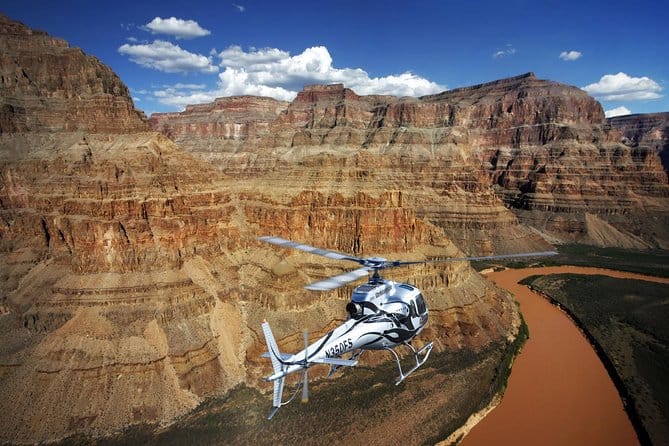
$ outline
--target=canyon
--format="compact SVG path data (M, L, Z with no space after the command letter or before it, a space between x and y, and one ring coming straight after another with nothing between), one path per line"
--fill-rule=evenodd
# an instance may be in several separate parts
M225 171L241 178L262 173L275 184L290 180L335 190L356 183L365 188L392 188L404 190L403 199L415 211L417 216L443 229L448 237L468 254L483 254L545 249L548 243L570 242L641 249L667 247L669 242L667 211L669 187L658 144L633 142L611 123L606 121L600 104L578 88L537 78L532 72L519 76L418 98L400 98L389 96L361 96L339 84L306 86L289 105L269 98L247 97L220 98L213 103L187 107L182 113L154 113L149 120L152 127L171 137L179 146ZM658 141L658 129L644 133Z
M270 372L259 324L269 321L283 351L300 350L303 328L316 338L343 321L351 287L324 294L303 291L304 284L344 271L348 265L259 243L257 236L274 235L345 253L410 260L548 249L555 241L641 248L669 247L669 187L660 152L652 144L634 143L605 119L601 106L581 90L528 74L420 98L361 96L341 85L306 86L291 103L250 96L220 98L212 103L188 106L182 113L154 114L148 119L134 106L127 87L106 65L57 38L0 15L0 365L0 442L42 442L80 434L87 438L114 434L132 425L166 426L213 398L233 395L245 388L268 393L270 387L260 379ZM521 317L512 297L475 272L466 261L395 270L387 276L420 286L430 308L430 320L420 342L435 341L435 365L463 355L478 355L475 364L443 371L438 392L428 380L417 377L414 392L437 394L441 404L421 405L421 417L446 412L452 424L489 404L502 357L520 331ZM344 393L352 383L350 376L323 386ZM385 365L387 354L365 356L364 367ZM379 411L397 411L394 398L380 398ZM240 433L242 438L259 440L260 432ZM379 433L391 424L374 425Z
M256 237L271 234L357 255L379 255L410 260L462 256L461 247L423 213L428 205L439 211L432 188L424 184L449 182L455 177L439 164L416 155L416 166L403 177L393 158L380 159L372 154L323 154L308 159L274 154L259 146L258 151L239 152L233 143L223 156L202 157L183 148L176 133L169 137L151 130L142 112L135 108L127 88L106 65L61 40L0 15L0 125L0 394L0 441L15 443L53 441L80 434L87 438L111 435L134 425L165 426L212 398L246 386L266 393L271 389L259 379L271 370L261 355L265 348L260 329L262 320L270 321L282 350L293 351L301 346L303 328L318 337L343 320L351 287L327 294L309 293L301 289L308 282L343 271L346 265L261 244ZM519 331L521 317L511 297L476 273L466 261L444 265L427 265L394 271L389 277L409 281L422 289L430 307L430 323L420 341L434 340L437 355L478 354L475 376L463 369L452 370L445 378L458 377L438 395L444 401L465 402L451 405L446 414L453 424L491 399L487 385L476 394L469 390L475 383L496 381L498 362ZM250 98L259 122L235 122L228 134L231 142L248 133L278 140L284 136L269 122L284 105ZM387 362L386 354L368 355L364 367ZM482 210L494 194L488 191L474 208ZM392 410L394 399L386 397L379 409ZM492 212L507 214L500 200ZM425 405L425 417L441 409Z

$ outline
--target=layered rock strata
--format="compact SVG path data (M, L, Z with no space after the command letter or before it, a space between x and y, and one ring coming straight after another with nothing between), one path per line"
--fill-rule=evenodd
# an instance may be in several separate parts
M624 138L623 142L634 147L648 147L653 149L659 154L663 164L665 172L669 172L669 112L663 113L636 114L607 118L607 123L622 132Z
M244 142L249 139L254 139L269 135L269 126L286 107L289 103L265 97L239 96L240 97L221 98L210 104L188 105L183 113L153 113L149 120L151 127L158 130L175 141L183 141L194 138L198 141L197 149L204 158L217 155L214 159L223 154L235 153Z
M127 88L116 74L94 57L86 55L78 48L71 48L64 40L50 36L44 32L33 30L0 14L0 132L69 131L77 129L96 132L119 132L148 130L142 111L135 109Z
M239 384L270 389L257 378L269 374L269 365L259 357L266 348L259 327L263 319L270 321L283 351L300 349L303 328L317 336L343 321L351 287L329 294L315 295L300 291L305 283L343 271L343 265L299 252L291 252L256 242L258 235L273 234L352 254L416 259L462 255L443 230L418 214L407 197L405 182L376 182L373 158L358 158L352 171L341 158L314 159L303 165L265 155L262 161L245 152L225 172L185 152L160 133L148 132L141 114L135 111L126 88L105 65L58 40L2 16L0 38L2 69L14 74L3 78L0 153L0 389L0 442L31 443L56 440L73 434L106 435L136 423L168 423L212 395L222 395ZM496 289L463 262L394 271L391 276L420 286L430 305L432 321L421 340L431 339L442 352L477 350L486 358L481 376L493 377L499 352L485 353L515 337L520 317L510 297ZM277 108L260 99L258 108L270 118ZM452 385L455 393L466 392L472 383L460 380ZM272 135L250 124L247 135ZM385 356L369 355L366 365L387 360Z
M226 172L259 174L278 168L277 157L286 164L318 169L307 174L334 189L346 175L361 175L367 183L394 184L405 190L405 199L420 216L440 226L465 252L482 253L546 248L544 239L553 242L583 242L601 245L641 248L669 246L667 212L669 192L666 174L655 151L646 147L634 147L621 143L621 133L606 125L601 105L576 87L538 79L533 73L420 98L399 98L388 96L359 96L341 85L307 86L269 125L269 133L255 133L238 142L232 152L221 135L209 134L205 142L195 133L180 133L175 140L180 146L213 160ZM195 114L188 111L173 115L158 128L168 133L182 123L198 119L200 127L214 119L223 119L218 115ZM265 125L268 119L249 109L245 122L257 120Z

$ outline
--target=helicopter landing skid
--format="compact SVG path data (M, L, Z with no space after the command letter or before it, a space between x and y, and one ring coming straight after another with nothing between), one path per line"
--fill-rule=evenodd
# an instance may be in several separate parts
M408 372L404 373L401 366L399 357L395 351L391 348L387 347L388 348L384 348L389 351L394 357L396 361L399 371L399 378L395 384L398 385L406 378L409 376L421 366L423 365L428 358L431 351L433 347L433 342L430 342L417 351L415 349L411 344L407 343L404 344L411 350L415 360L416 365L411 368Z

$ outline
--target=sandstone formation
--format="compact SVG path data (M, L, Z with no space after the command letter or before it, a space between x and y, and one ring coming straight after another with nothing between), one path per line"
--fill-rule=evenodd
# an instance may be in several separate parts
M636 147L649 147L654 150L659 154L663 164L665 172L669 172L669 112L662 113L636 114L607 118L607 122L613 127L621 131L625 139L626 144Z
M669 246L668 196L667 175L655 150L643 145L632 146L621 143L621 134L606 124L600 104L576 87L538 79L532 73L419 98L399 98L388 96L360 96L340 85L308 86L271 122L252 107L244 117L243 126L255 121L270 130L249 133L231 143L223 134L207 133L206 140L182 124L197 122L197 128L208 128L209 122L228 119L216 113L202 114L188 109L181 113L155 114L149 119L153 127L173 136L178 145L207 159L217 160L221 170L242 176L290 170L294 182L311 181L333 190L348 182L364 181L365 187L394 187L404 191L404 199L420 217L444 229L449 237L464 251L483 254L545 248L548 242L582 242L600 245L640 248ZM227 122L239 122L239 109ZM243 99L227 98L218 101L238 101Z
M430 221L426 212L436 186L451 194L445 186L453 177L441 164L416 153L414 167L408 152L403 173L393 164L397 158L380 158L364 151L349 158L324 154L318 157L286 156L292 148L280 146L290 133L273 127L284 120L309 118L304 104L274 118L282 104L266 99L223 100L213 107L230 114L253 103L255 118L224 119L202 131L201 142L217 131L227 145L216 167L192 155L158 132L149 132L141 113L134 110L128 91L108 67L59 40L1 16L2 111L0 145L0 361L0 443L52 441L73 434L106 435L136 423L168 423L212 395L223 395L238 384L268 389L258 378L269 373L269 364L259 356L266 349L259 330L262 319L270 321L283 350L298 349L305 327L315 336L343 321L350 288L316 296L301 289L306 283L341 271L348 266L262 244L255 237L272 234L354 254L413 259L462 255L442 229ZM422 339L433 339L441 352L480 352L479 378L495 379L500 355L499 348L514 338L520 322L518 311L509 296L499 291L463 262L394 271L392 277L410 281L422 288L431 310L431 322ZM461 370L454 371L459 379L443 389L450 397L465 395L473 384ZM302 134L302 138L328 137L320 123ZM513 222L499 200L489 192L478 209L490 201ZM246 145L260 138L276 144L248 151ZM383 355L368 355L366 365L388 359ZM207 107L190 107L189 113L206 116ZM475 401L465 410L474 410L488 401ZM454 421L469 414L455 411L450 416ZM335 87L333 94L356 95ZM465 175L479 175L475 169L464 168ZM475 182L466 194L480 187Z
M52 37L44 32L33 30L0 14L0 133L17 133L39 131L64 131L83 130L97 132L119 132L148 130L142 111L135 109L127 88L111 70L94 57L86 55L78 48L71 48L64 40Z
M191 138L197 139L198 143L195 148L201 156L213 161L223 154L235 153L241 142L269 135L269 123L273 122L281 112L287 107L288 103L267 97L239 96L237 97L221 98L210 104L192 105L187 106L184 113L154 113L151 118L151 126L172 139L181 141ZM214 159L207 157L217 155Z

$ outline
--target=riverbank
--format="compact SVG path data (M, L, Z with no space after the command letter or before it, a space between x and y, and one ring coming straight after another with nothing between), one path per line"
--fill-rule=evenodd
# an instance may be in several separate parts
M669 288L666 284L634 279L622 279L599 275L590 277L576 274L560 274L528 277L523 282L544 296L567 313L590 341L619 391L642 445L669 445L669 395L666 381L669 356L669 331L666 327L666 322L669 318L668 293Z
M640 444L613 381L591 345L578 328L566 315L547 301L518 282L528 276L566 273L583 274L602 274L620 278L631 278L669 283L669 279L658 278L618 271L584 267L562 266L555 267L512 269L492 273L487 276L499 286L512 292L521 305L521 310L530 329L530 338L515 363L506 392L499 406L472 429L462 443L466 446L493 444L525 444L562 445L566 444L613 445Z

